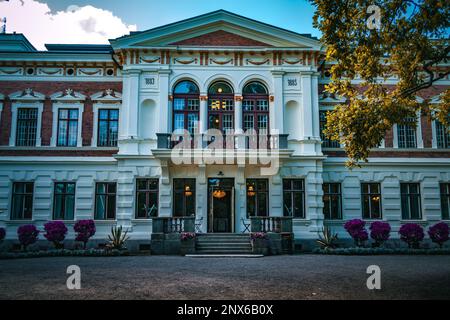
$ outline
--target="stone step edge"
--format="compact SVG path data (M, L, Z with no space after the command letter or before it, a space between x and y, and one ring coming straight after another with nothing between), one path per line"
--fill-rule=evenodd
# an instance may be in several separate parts
M187 254L189 255L185 255L185 257L196 258L260 258L264 257L264 255L256 254Z

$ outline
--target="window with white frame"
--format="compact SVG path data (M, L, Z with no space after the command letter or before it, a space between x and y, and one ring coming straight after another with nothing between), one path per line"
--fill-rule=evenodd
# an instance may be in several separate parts
M332 140L326 137L323 131L326 129L326 124L327 122L326 115L328 111L327 110L323 110L319 112L320 128L320 135L322 142L322 146L325 148L340 148L340 144L339 141Z
M12 119L11 132L9 144L11 146L15 146L32 147L41 145L41 129L42 121L43 103L39 102L12 102Z
M438 148L440 148L445 149L450 148L450 127L446 126L439 121L440 120L435 120L436 138L437 149Z
M118 143L121 99L121 93L109 89L104 91L96 93L91 96L92 101L94 101L93 108L94 115L93 132L91 145L98 147L117 147Z
M398 148L417 148L417 128L416 119L412 117L409 117L405 119L405 123L397 125Z
M58 117L57 142L57 146L72 147L76 147L78 138L78 131L79 109L65 109L62 108L58 110Z
M17 112L16 131L16 137L15 146L36 146L37 131L38 113L38 108L18 108Z

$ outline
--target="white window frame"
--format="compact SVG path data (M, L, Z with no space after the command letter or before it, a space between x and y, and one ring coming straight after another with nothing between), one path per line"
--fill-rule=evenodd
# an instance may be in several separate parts
M84 107L84 102L87 97L82 94L74 91L70 89L66 89L65 91L56 93L51 96L52 103L52 111L53 115L52 124L52 135L50 143L51 147L57 147L58 121L59 109L78 109L78 117L77 140L77 147L83 147L82 134L82 130ZM65 146L59 146L62 148L69 148L71 147Z
M111 89L107 89L107 90L95 93L96 94L91 95L91 99L94 103L93 104L93 112L94 116L93 131L91 143L91 147L98 147L98 127L99 113L99 109L115 109L119 110L119 122L118 120L119 131L120 133L120 129L122 102L122 95L120 92L114 91Z
M52 130L51 147L58 147L65 148L69 146L57 146L58 134L58 121L59 109L78 109L78 117L77 140L77 147L82 147L82 126L83 120L84 104L80 103L73 103L57 102L53 104L52 109L53 115L52 126Z
M12 116L11 131L10 135L9 146L16 146L16 142L18 109L23 108L34 108L38 109L38 114L36 130L36 142L35 147L41 147L41 139L42 117L43 109L44 105L43 102L35 101L30 102L12 102L11 108Z
M417 118L416 125L416 141L417 149L422 149L424 148L423 141L421 123L421 113L419 110L416 114L416 120ZM394 124L393 128L394 132L393 137L393 148L401 149L399 148L398 125ZM400 148L403 149L409 149L407 148Z
M100 102L98 103L94 103L93 105L94 121L93 128L93 132L91 144L92 147L98 147L98 134L99 110L104 109L111 109L118 110L119 112L119 118L118 123L119 129L117 129L120 130L121 105L121 103L108 103ZM107 147L100 147L103 148L109 148ZM108 147L111 148L117 148L115 147Z

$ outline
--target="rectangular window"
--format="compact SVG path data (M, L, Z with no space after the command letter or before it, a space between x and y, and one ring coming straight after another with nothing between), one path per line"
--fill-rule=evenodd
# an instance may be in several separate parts
M304 179L283 179L283 199L284 207L283 211L285 216L291 216L295 218L305 218L305 208L304 210L305 202L305 198Z
M98 140L97 145L100 147L117 147L118 134L119 110L115 109L100 109L98 119Z
M56 182L55 185L54 195L53 218L55 220L74 220L75 202L75 183L63 182Z
M378 183L361 183L361 190L362 210L363 212L362 217L365 219L381 219L382 215L381 204L381 185Z
M417 148L416 125L416 119L410 117L405 120L407 124L401 124L397 125L398 145L399 148Z
M444 149L450 148L450 129L449 127L445 127L442 123L437 120L435 120L436 134L437 147L440 148L446 148Z
M176 217L191 216L195 216L195 199L196 195L195 191L196 179L173 179L173 188L174 192L173 201L173 216Z
M328 220L337 220L342 219L342 205L341 184L339 183L323 183L323 191L324 193L323 198L324 206L323 210L324 218Z
M327 138L323 132L326 128L326 117L327 111L321 111L319 112L320 124L320 134L322 142L322 146L325 148L340 148L340 145L339 141L332 140Z
M441 183L440 186L441 203L442 217L443 220L450 220L450 183Z
M421 212L420 183L400 183L401 193L401 199L402 219L407 220L420 220L422 217Z
M12 201L11 220L32 220L33 200L33 196L34 182L14 182L13 184Z
M78 109L58 109L58 127L57 146L73 147L77 146L78 130Z
M37 129L38 113L38 108L18 108L17 118L16 141L16 146L36 146Z
M95 206L95 220L115 220L116 216L116 197L117 183L96 183Z
M136 219L147 219L158 216L158 208L159 186L159 179L137 179L136 184L136 188L137 192L136 197Z
M268 216L268 179L247 179L246 188L247 186L247 217L256 216Z

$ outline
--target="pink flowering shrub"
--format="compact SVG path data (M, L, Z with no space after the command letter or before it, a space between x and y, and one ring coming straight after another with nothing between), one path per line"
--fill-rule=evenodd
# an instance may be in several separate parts
M373 246L376 247L380 247L383 243L389 239L391 230L390 224L385 222L379 221L374 221L370 226L370 235L371 237L375 242Z
M44 229L46 233L45 232L44 236L46 239L54 244L55 248L63 248L63 242L67 233L68 229L62 221L50 221L44 225Z
M365 241L369 240L368 239L368 233L366 229L365 228L365 222L362 220L358 219L354 219L346 222L344 226L345 229L353 239L355 243L356 246L360 247L364 246Z
M414 223L408 223L403 225L402 225L399 231L400 237L400 239L408 244L409 248L415 248L415 249L420 247L420 242L423 240L424 236L424 232L423 228L419 225Z
M194 232L182 232L180 236L181 241L185 241L193 239L195 239L196 235Z
M433 242L439 245L440 248L442 248L444 243L449 240L449 228L448 224L444 222L440 222L430 227L428 231L428 234Z
M95 234L96 230L95 224L93 220L80 220L76 222L74 226L74 230L77 234L75 240L78 241L83 242L84 246L83 245L84 249L86 249L87 243L90 238Z
M6 231L5 228L0 228L0 242L3 241L6 235Z
M267 234L263 232L255 232L251 233L251 240L253 241L257 239L267 239Z
M17 232L19 241L25 251L29 245L33 244L37 241L39 233L35 225L23 225L18 228Z

